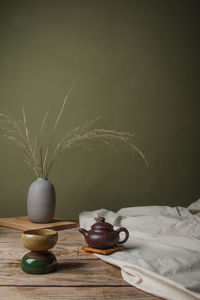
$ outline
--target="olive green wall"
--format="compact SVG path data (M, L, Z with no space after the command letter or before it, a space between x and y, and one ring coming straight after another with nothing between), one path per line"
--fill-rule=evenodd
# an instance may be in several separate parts
M58 132L59 137L66 129L75 127L99 115L103 116L95 125L100 128L111 128L119 130L133 131L144 137L135 141L146 155L151 168L147 168L141 158L137 155L132 159L128 151L121 150L120 156L99 143L93 152L75 149L59 158L49 178L55 184L57 195L57 207L56 216L61 217L77 217L82 210L92 210L104 207L115 211L122 207L141 205L188 205L199 197L199 136L199 53L200 47L199 42L200 26L199 15L200 1L129 0L119 1L58 0L10 1L0 1L0 110L7 109L20 117L24 105L32 130L37 133L46 109L50 108L49 128L68 90L73 83L74 87L69 103L66 107ZM0 138L0 216L13 216L26 214L26 195L28 187L34 179L34 175L24 163L21 151L14 145Z

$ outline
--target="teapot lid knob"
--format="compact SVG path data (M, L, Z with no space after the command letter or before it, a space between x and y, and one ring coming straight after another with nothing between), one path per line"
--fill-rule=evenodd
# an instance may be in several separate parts
M104 230L113 231L113 226L109 223L105 222L105 218L101 216L99 216L99 221L101 222L98 222L92 225L91 228L94 230Z

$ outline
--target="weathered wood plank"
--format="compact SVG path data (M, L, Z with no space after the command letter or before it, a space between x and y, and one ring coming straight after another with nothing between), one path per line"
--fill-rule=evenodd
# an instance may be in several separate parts
M91 253L81 250L81 246L75 246L77 245L71 246L61 244L60 246L59 244L50 251L60 260L58 261L66 260L70 260L75 259L75 260L79 259L79 260L83 259L83 260L87 259L94 260L100 260L96 256ZM10 247L7 246L7 244L1 244L0 242L0 261L2 261L2 259L5 263L6 261L15 262L19 261L25 254L30 252L26 249L21 245L17 245L15 244L14 250Z
M102 300L120 299L121 300L125 299L128 300L157 300L162 299L145 293L133 287L72 287L27 287L0 287L0 300L33 300L37 299L46 300L54 299L58 300L67 299L75 299Z
M129 285L122 278L120 269L116 267L106 263L100 260L64 260L58 261L58 266L56 272L48 274L37 276L25 273L21 270L20 265L20 260L16 261L8 261L2 260L0 263L0 285L15 285L48 286L104 286Z
M0 300L11 299L27 300L38 299L96 299L115 299L156 300L161 299L145 293L131 286L122 279L120 269L102 261L92 254L81 250L81 246L85 245L85 241L82 235L78 232L78 228L73 228L65 230L59 232L58 242L52 251L56 256L58 261L58 267L55 273L48 274L37 276L24 273L20 267L20 263L22 256L28 251L23 246L21 242L21 232L5 227L0 227Z
M58 241L54 248L51 251L60 259L94 259L92 260L99 259L92 254L82 250L81 248L85 243L83 236L78 232L78 228L74 228L69 230L64 230L58 233ZM21 242L21 232L14 230L9 229L3 230L0 227L0 259L9 260L16 260L21 259L26 252L29 252L24 247ZM15 251L13 251L13 245L15 245Z
M99 258L91 253L88 253L88 252L81 249L82 246L78 246L74 245L69 246L68 244L57 244L56 247L53 248L52 251L57 258L58 256L60 261L64 259L64 260L69 259L82 259L99 260Z

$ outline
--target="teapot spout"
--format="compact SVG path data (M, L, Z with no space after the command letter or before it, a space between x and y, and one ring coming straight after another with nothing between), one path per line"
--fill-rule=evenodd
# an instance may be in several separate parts
M80 227L79 232L82 233L85 238L88 236L88 231L82 228L81 229Z

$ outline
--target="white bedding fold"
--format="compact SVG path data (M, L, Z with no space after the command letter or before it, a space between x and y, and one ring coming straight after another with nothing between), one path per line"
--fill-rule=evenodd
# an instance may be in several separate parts
M101 259L109 263L120 266L123 278L130 284L140 289L166 299L175 300L187 300L200 299L200 211L200 199L187 208L179 207L176 208L164 206L134 207L121 209L116 213L103 209L90 212L84 212L79 215L80 226L88 230L97 221L99 216L105 217L106 221L114 225L114 229L120 226L126 227L131 235L125 245L125 249L114 253L108 256L95 254ZM195 216L190 212L195 209Z

